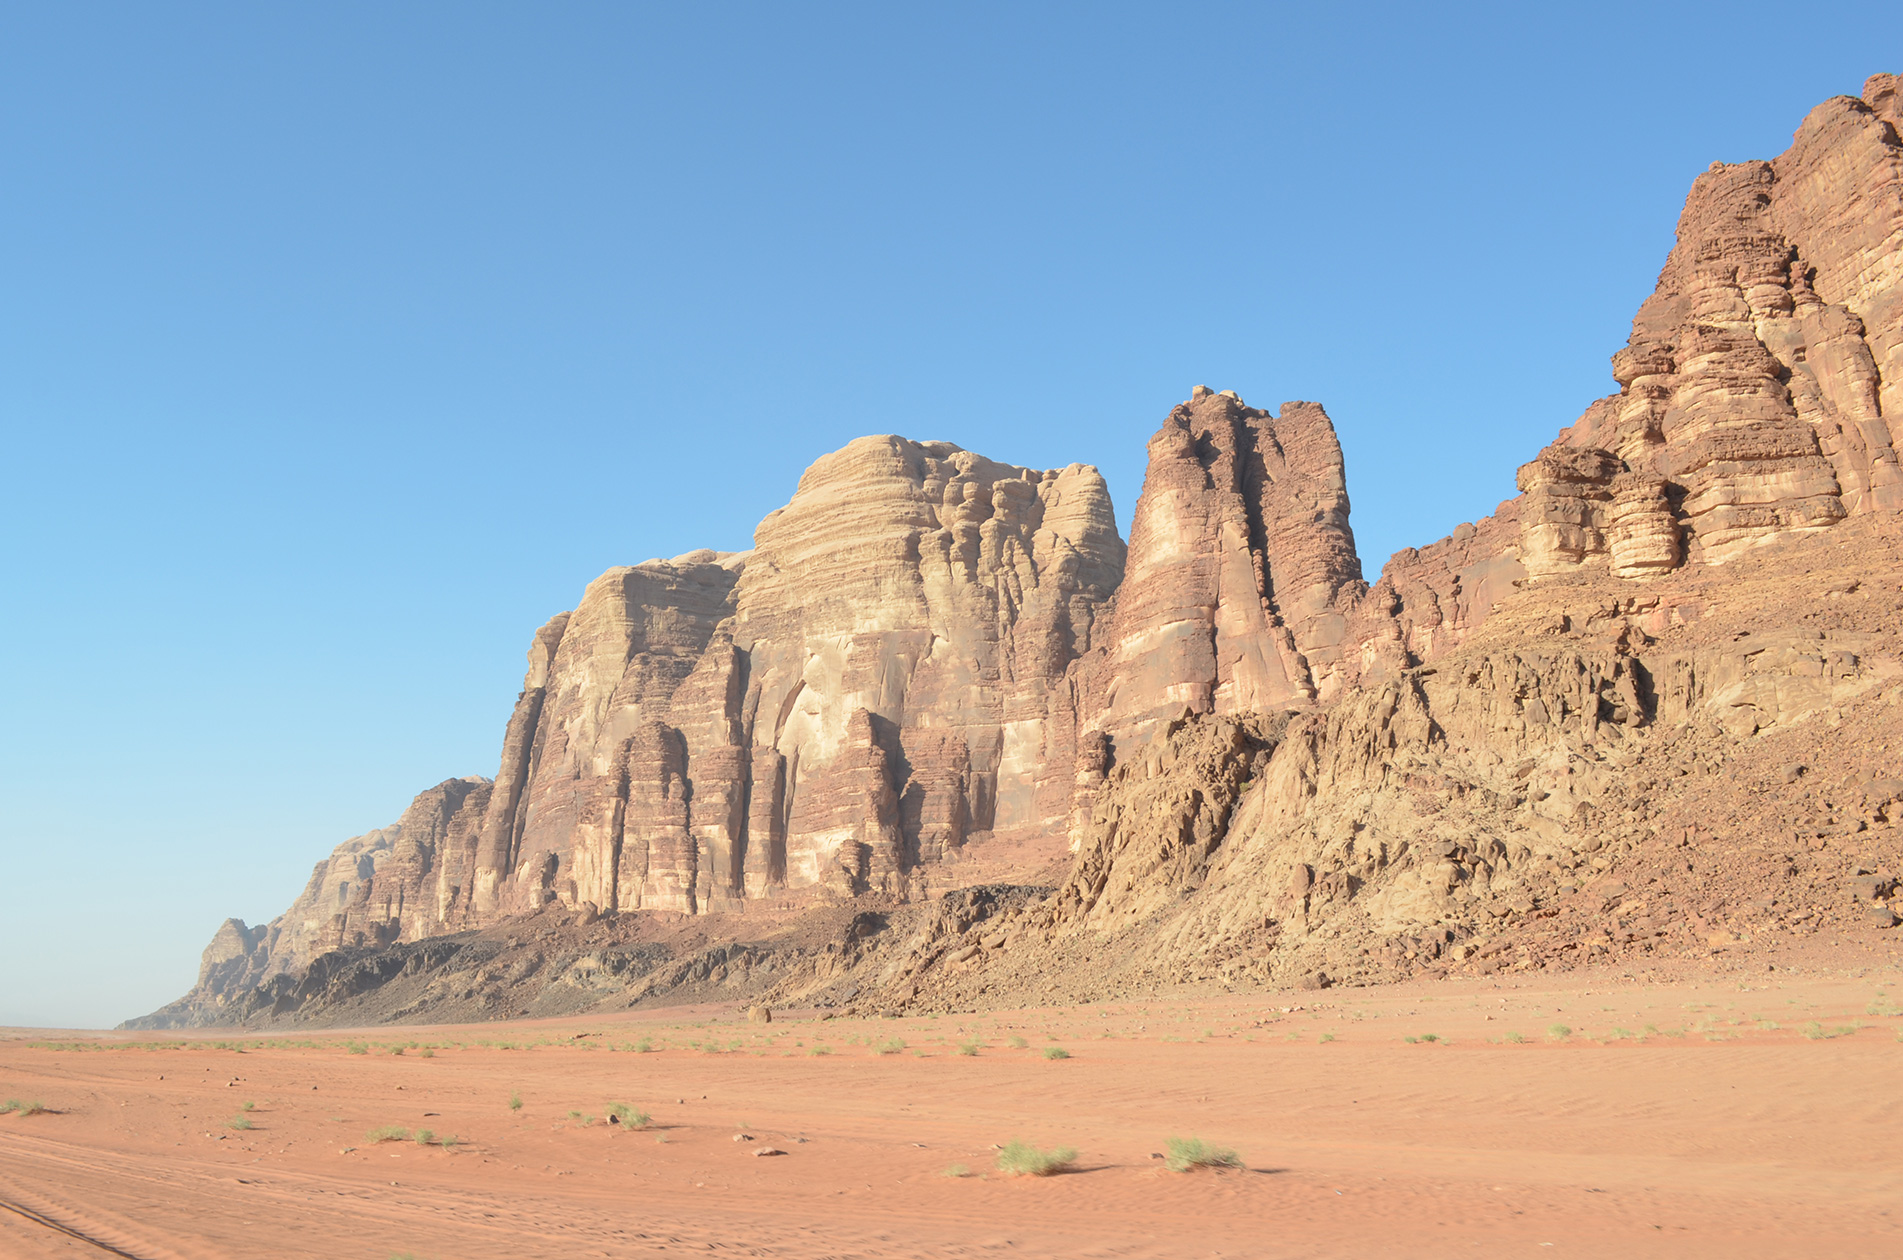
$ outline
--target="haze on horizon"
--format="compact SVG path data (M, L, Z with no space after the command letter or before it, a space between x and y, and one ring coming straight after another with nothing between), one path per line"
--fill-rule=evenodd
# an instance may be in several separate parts
M0 631L18 674L4 723L0 1023L106 1026L179 996L219 921L277 915L335 843L394 820L415 792L451 775L489 774L531 633L608 566L705 547L740 549L815 457L867 432L943 439L1015 464L1100 466L1127 534L1150 433L1196 383L1236 390L1254 406L1320 400L1340 430L1364 569L1486 513L1513 492L1513 471L1613 385L1607 366L1664 259L1688 185L1712 161L1773 157L1815 103L1903 65L1898 46L1870 47L1887 6L1840 7L1765 54L1786 9L1606 7L1568 16L1479 6L1456 18L1399 7L1330 14L1239 5L776 9L344 5L301 11L199 4L140 11L63 7L1 14L0 399L12 483L0 509L9 601Z

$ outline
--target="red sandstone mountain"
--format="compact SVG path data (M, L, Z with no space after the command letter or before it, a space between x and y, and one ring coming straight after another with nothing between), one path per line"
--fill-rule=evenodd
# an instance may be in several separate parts
M1892 75L1814 109L1779 159L1713 167L1694 182L1671 255L1612 367L1619 385L1519 473L1520 496L1440 542L1399 553L1370 588L1354 549L1341 447L1320 405L1291 402L1272 415L1200 386L1155 435L1127 556L1095 469L1031 472L942 444L866 437L817 462L743 555L700 553L610 571L537 634L495 781L454 779L422 794L396 825L341 845L286 914L261 929L229 921L208 948L198 988L146 1024L269 1018L453 1018L637 1001L709 984L786 999L968 1004L1033 993L1075 997L1173 979L1363 981L1425 968L1561 965L1637 951L1691 958L1831 922L1875 931L1894 921L1903 748L1898 459L1888 420L1903 412L1903 110ZM1076 852L1056 893L976 885L1044 875L1067 846Z

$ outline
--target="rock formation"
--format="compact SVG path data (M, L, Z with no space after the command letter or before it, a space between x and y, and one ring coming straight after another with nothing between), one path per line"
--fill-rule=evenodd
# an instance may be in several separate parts
M1669 258L1611 366L1618 386L1518 471L1518 496L1438 542L1397 553L1370 588L1354 548L1341 446L1320 405L1290 402L1272 414L1199 386L1154 435L1126 559L1102 479L1085 465L1038 473L940 444L867 437L817 461L743 554L701 552L610 571L536 634L495 780L451 780L419 796L397 824L341 845L286 914L261 929L227 921L207 949L198 987L156 1023L348 1010L390 1018L550 1009L719 976L775 999L964 1003L1169 979L1323 983L1469 965L1545 965L1687 939L1675 914L1704 934L1888 917L1903 785L1882 763L1903 741L1903 652L1892 599L1903 582L1903 473L1889 423L1903 411L1903 108L1892 75L1814 109L1780 158L1713 167L1694 181ZM641 925L666 915L835 913L866 905L821 946L722 945L666 966ZM495 961L525 948L510 925L552 915L634 950L609 967L577 937L554 1005L514 1002L496 988ZM1815 874L1795 897L1836 895L1819 854L1840 841L1872 890L1852 911L1767 906L1750 928L1735 886L1759 862ZM979 888L965 864L973 841L1065 836L1077 853L1055 890ZM468 932L467 975L418 978L465 946L418 944ZM366 1007L364 993L401 972L413 996ZM1657 893L1610 891L1618 871L1656 871ZM1854 767L1817 794L1802 776L1824 763Z
M1147 742L1159 726L1185 714L1259 712L1326 701L1344 681L1343 650L1349 615L1366 590L1351 532L1343 455L1331 421L1318 403L1286 402L1276 415L1247 407L1235 393L1198 386L1151 440L1143 492L1136 506L1126 574L1108 630L1051 695L1050 757L1072 759L1070 815L1078 822L1111 767Z
M948 444L869 436L815 462L789 504L762 521L751 553L700 552L610 570L536 634L495 780L454 780L420 795L398 824L342 844L287 913L264 929L222 928L201 981L237 988L305 967L328 951L379 946L488 925L555 905L602 914L641 909L698 913L801 890L918 895L974 836L1063 826L1071 768L1062 762L1059 790L1044 793L1046 696L1074 659L1093 646L1100 616L1121 578L1125 552L1101 475L1086 465L1044 472L997 463Z

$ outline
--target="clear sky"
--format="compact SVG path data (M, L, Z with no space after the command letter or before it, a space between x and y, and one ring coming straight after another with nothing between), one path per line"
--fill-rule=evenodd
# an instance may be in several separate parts
M1486 513L1513 491L1514 470L1613 384L1606 365L1663 261L1689 181L1711 161L1775 156L1811 106L1903 61L1894 4L1405 6L1158 4L89 4L0 8L0 643L11 666L0 733L0 1023L108 1025L181 995L222 918L270 919L339 840L394 820L415 792L451 775L492 774L531 632L606 567L706 546L739 550L814 457L866 432L942 438L1014 463L1100 466L1127 531L1149 434L1197 382L1251 401L1322 400L1341 431L1364 566Z

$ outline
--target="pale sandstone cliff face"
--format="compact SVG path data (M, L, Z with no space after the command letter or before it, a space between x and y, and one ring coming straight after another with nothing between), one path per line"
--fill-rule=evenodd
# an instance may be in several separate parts
M869 436L815 462L789 504L762 521L751 553L700 552L611 570L536 634L495 780L453 780L419 796L398 824L340 845L285 916L258 930L228 923L208 950L201 987L251 986L336 949L371 947L483 926L556 903L601 914L640 909L703 912L798 889L918 895L973 834L1062 827L1071 767L1046 757L1046 695L1072 661L1094 645L1103 609L1121 579L1125 552L1101 475L1085 465L1041 472L997 463L948 444ZM1060 790L1041 790L1054 763Z
M780 803L767 813L766 845L747 883L905 891L912 872L929 868L978 832L1043 827L1037 791L1046 772L1045 697L1070 662L1096 642L1101 610L1122 577L1125 551L1102 478L1090 467L1039 472L1001 465L946 444L863 438L812 466L789 506L764 520L740 585L732 635L749 664L731 726Z
M1043 473L997 464L947 444L867 437L818 461L744 554L702 552L611 571L537 634L495 782L455 779L419 796L399 824L342 845L287 914L263 929L227 922L208 949L197 997L211 1003L333 950L415 940L557 905L582 913L727 910L801 889L913 899L960 882L946 866L974 834L1068 832L1079 852L1069 882L1048 906L1011 911L1053 941L1132 934L1131 957L1179 976L1280 976L1319 957L1373 976L1391 953L1436 958L1453 937L1590 879L1600 816L1621 809L1615 841L1634 853L1656 838L1658 810L1621 789L1622 770L1645 775L1665 800L1675 774L1860 705L1891 725L1903 655L1875 605L1827 633L1810 605L1770 614L1796 571L1834 574L1814 598L1856 595L1858 564L1893 587L1903 481L1889 424L1903 405L1903 156L1896 79L1882 76L1815 109L1777 160L1714 166L1693 183L1673 250L1612 367L1619 386L1518 472L1519 496L1439 542L1397 553L1371 588L1360 580L1339 441L1318 404L1288 403L1275 416L1199 386L1155 434L1126 559L1101 478L1087 466ZM890 973L902 1002L945 940ZM976 893L955 931L979 931Z

